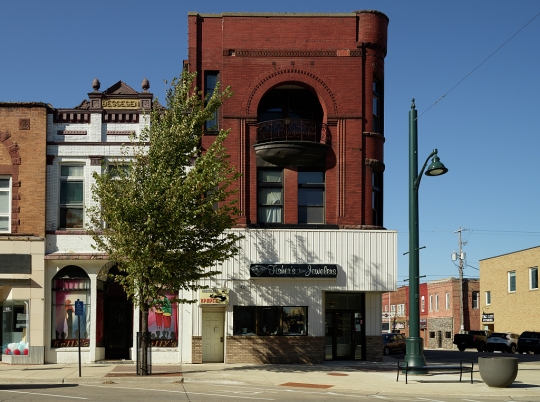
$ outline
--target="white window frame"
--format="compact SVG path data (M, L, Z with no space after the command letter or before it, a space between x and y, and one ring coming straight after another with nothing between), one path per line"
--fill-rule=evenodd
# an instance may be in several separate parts
M0 213L0 217L7 218L7 230L0 230L1 233L11 233L11 224L12 202L12 176L2 175L0 179L8 180L8 188L0 188L0 192L8 194L7 198L8 202L7 208L7 212L3 213Z
M450 308L450 293L446 293L445 297L446 301L446 310L449 310Z
M517 285L516 281L517 281L516 275L516 271L514 270L512 271L508 271L508 292L511 293L515 293L517 289ZM511 288L511 279L512 275L514 279L514 289Z
M435 311L439 311L439 296L437 293L435 296Z
M425 310L425 296L421 296L421 311L424 312Z
M486 305L491 305L491 291L486 291L485 293L485 297Z
M538 267L536 266L534 267L530 267L529 270L529 289L532 290L538 290ZM536 272L536 286L534 286L533 281L533 272Z
M430 295L429 298L429 311L433 311L433 295Z
M76 230L80 230L84 229L85 223L85 164L83 163L71 162L73 163L63 163L58 165L58 179L59 184L58 189L58 218L57 227L60 229ZM62 182L82 182L82 198L80 206L77 204L65 204L61 203L61 188ZM62 215L61 210L69 205L71 208L82 209L82 228L69 228L61 226ZM62 176L62 167L82 167L82 172L81 176Z
M479 303L480 305L480 298L479 291L472 291L471 296L471 305L473 309L478 309L480 308Z

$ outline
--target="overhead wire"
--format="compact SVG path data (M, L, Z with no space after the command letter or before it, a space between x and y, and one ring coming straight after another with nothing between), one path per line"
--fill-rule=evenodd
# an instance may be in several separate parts
M415 118L417 120L445 97L471 75L486 62L503 47L515 37L533 21L540 15L540 12L539 12L508 39L502 44L494 51L479 64L451 88L423 112Z

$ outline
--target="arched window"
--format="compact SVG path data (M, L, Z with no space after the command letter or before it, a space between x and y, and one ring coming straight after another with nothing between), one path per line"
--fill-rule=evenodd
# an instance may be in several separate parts
M66 266L55 275L52 280L52 326L51 347L78 347L79 331L80 327L80 332L81 346L89 346L90 328L90 291L91 285L89 276L83 269L77 266ZM75 306L77 301L82 303L82 315L76 315Z

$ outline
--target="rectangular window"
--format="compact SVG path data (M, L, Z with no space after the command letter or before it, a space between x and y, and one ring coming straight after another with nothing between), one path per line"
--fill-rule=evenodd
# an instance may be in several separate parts
M382 83L379 81L374 79L373 84L373 122L372 126L373 130L372 131L376 133L382 133L382 96L383 98Z
M486 291L485 293L486 299L486 305L490 305L491 303L491 293L490 291Z
M431 294L429 297L429 311L433 311L433 297Z
M255 335L264 336L279 335L290 336L307 335L307 306L294 306L290 307L280 306L233 306L233 331L234 335Z
M60 168L60 191L59 228L72 229L82 229L84 226L84 180L83 178L84 166L62 165Z
M516 290L516 273L515 271L512 271L508 272L508 291L511 292L515 292Z
M446 310L449 310L450 308L450 294L448 293L447 292L445 296L446 298Z
M205 74L205 88L204 92L205 98L213 95L215 88L219 78L218 72L212 71L206 71ZM205 122L205 127L206 131L218 131L218 114L216 110L212 119Z
M538 267L532 267L529 269L530 275L530 289L533 290L538 289Z
M425 310L425 296L422 296L421 299L421 311L424 312Z
M29 321L30 313L28 300L5 300L2 304L2 354L13 355L29 355L29 342L30 334Z
M473 291L472 294L472 308L474 309L478 309L479 307L479 292L477 291Z
M283 207L283 170L265 170L258 170L258 221L261 223L282 223Z
M325 172L315 172L313 171L307 172L298 171L298 223L303 224L310 224L325 223L325 212L324 208L325 200Z
M372 224L376 226L383 226L383 197L382 192L383 188L382 184L383 178L383 174L379 172L372 172Z
M7 233L11 232L11 198L12 200L11 191L11 178L4 176L0 178L0 233Z
M438 311L439 311L439 296L437 293L435 296L435 310Z

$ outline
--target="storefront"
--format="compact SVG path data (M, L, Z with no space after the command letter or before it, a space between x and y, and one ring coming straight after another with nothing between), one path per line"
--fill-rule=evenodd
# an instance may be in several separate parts
M44 292L41 284L43 280L43 267L44 243L43 238L28 238L27 240L17 243L19 254L1 252L3 250L13 250L14 243L0 242L0 309L2 313L2 328L0 335L2 362L9 364L44 364L43 308Z
M325 230L244 230L240 254L217 268L222 271L220 276L202 283L209 287L199 293L182 291L179 297L198 300L196 304L180 305L180 334L181 362L188 363L212 362L313 363L341 359L376 360L382 357L380 330L381 326L381 293L393 288L396 270L394 254L396 232L386 231Z

